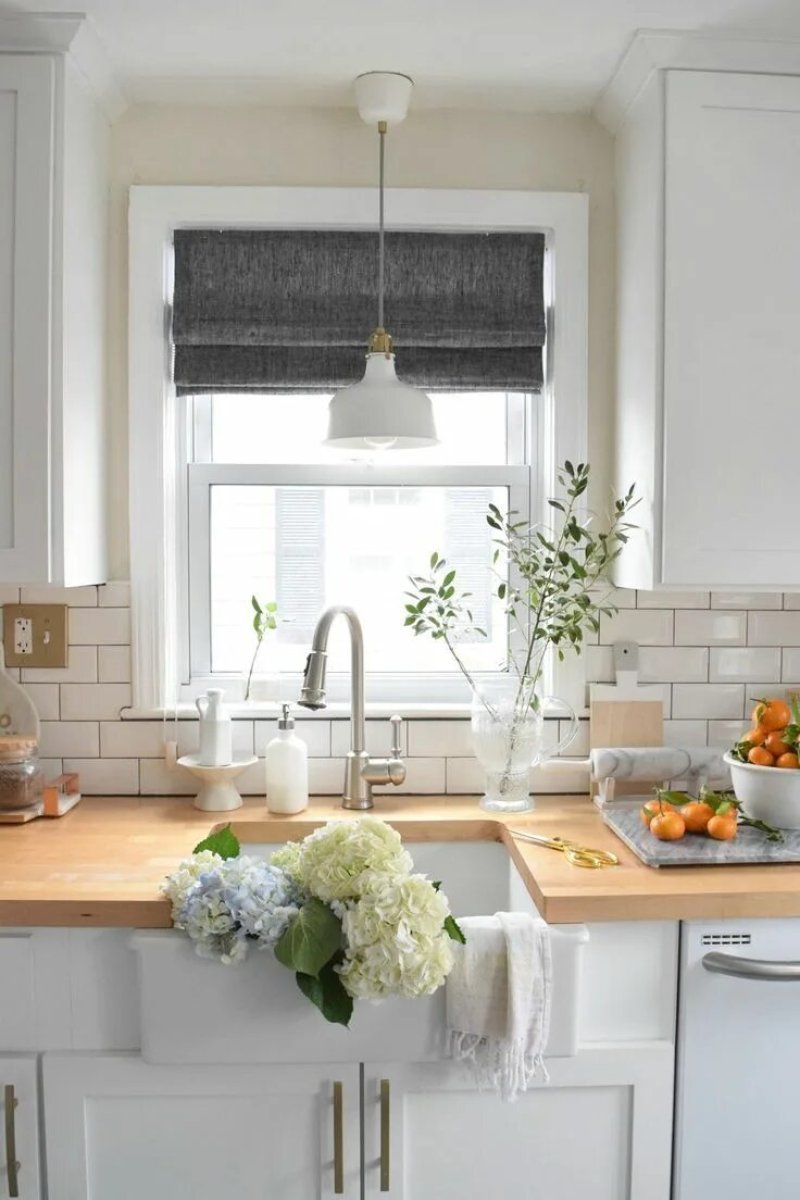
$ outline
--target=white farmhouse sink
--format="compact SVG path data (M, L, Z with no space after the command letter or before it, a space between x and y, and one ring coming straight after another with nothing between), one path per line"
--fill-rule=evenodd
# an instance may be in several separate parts
M175 931L136 931L131 941L139 957L142 1056L152 1063L241 1063L398 1061L419 1062L440 1058L444 1026L445 990L418 1000L393 998L379 1004L359 1002L349 1029L329 1025L299 992L292 973L280 966L269 951L251 953L244 964L228 967L199 958L186 936ZM478 915L502 910L535 911L531 900L503 845L481 841L440 843L407 843L417 870L441 881L456 916ZM553 1005L547 1056L573 1055L576 1051L579 980L582 947L589 937L584 925L553 926ZM243 844L241 853L269 855L277 846L262 844Z

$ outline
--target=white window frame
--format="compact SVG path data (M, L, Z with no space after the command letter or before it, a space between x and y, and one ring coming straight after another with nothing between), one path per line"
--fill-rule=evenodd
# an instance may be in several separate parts
M174 707L179 697L188 608L187 523L179 519L190 503L185 439L189 434L183 401L179 402L171 381L169 331L174 231L180 228L372 228L375 220L375 189L133 186L129 198L129 445L133 684L134 711L152 712ZM587 445L588 331L588 195L577 193L388 189L386 195L387 222L393 229L539 231L546 236L546 290L548 326L543 390L536 439L541 449L533 461L545 466L531 472L529 493L531 512L543 512L544 498L553 491L555 466L567 458L585 462ZM571 656L554 668L553 691L574 707L583 709L585 701L584 667L580 658ZM379 469L395 482L400 470L387 466ZM516 468L492 468L492 479ZM402 470L403 481L408 482L415 468ZM329 468L314 467L316 480ZM443 479L449 468L438 469Z

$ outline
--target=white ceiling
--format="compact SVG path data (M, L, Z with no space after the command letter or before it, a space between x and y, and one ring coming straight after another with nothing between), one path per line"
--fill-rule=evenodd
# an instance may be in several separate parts
M204 102L260 100L267 103L352 105L351 80L365 70L397 70L411 75L416 83L414 106L564 111L591 110L636 29L667 29L711 32L738 31L769 39L800 38L800 0L392 0L187 0L55 0L0 0L0 10L73 11L79 5L87 11L114 67L117 78L129 100Z

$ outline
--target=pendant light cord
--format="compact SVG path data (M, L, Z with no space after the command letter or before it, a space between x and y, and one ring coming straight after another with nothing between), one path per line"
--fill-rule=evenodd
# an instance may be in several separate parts
M378 124L379 140L379 253L378 276L378 325L379 329L384 329L384 279L385 257L384 234L384 183L385 161L385 137L388 123L381 120Z

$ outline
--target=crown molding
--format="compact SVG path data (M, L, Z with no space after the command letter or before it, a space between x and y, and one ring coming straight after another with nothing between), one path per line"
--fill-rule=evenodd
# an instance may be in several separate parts
M98 36L90 19L82 12L44 13L4 12L0 14L0 52L27 53L44 53L68 55L95 95L110 121L115 120L128 107L128 101L114 71L105 47Z
M701 33L670 30L639 30L633 37L609 82L594 107L594 116L612 132L616 132L624 122L629 109L654 72L666 69L743 72L800 75L800 39L762 39L743 32Z

